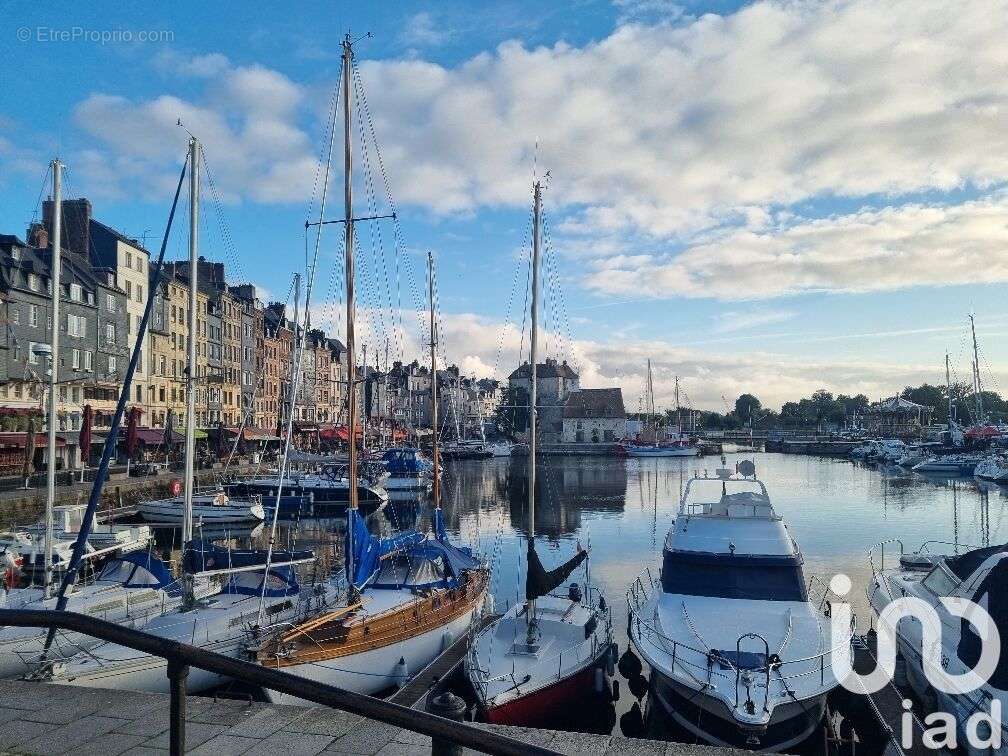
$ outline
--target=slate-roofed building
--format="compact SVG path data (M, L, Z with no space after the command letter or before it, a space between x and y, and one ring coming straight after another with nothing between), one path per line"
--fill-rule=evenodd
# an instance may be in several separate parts
M563 442L583 444L614 443L626 436L626 414L621 388L616 388L578 389L567 396L563 409Z
M566 361L559 362L555 359L547 358L545 362L536 364L539 442L545 444L561 443L563 435L563 408L568 395L579 389L579 376ZM509 375L509 388L526 398L526 404L531 390L531 366L526 361Z

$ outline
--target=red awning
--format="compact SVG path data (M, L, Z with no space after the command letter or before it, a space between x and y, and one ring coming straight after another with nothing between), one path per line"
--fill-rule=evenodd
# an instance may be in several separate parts
M983 426L974 426L964 431L964 436L969 438L980 439L989 439L1002 436L1002 432L999 428L989 425Z
M23 432L4 432L0 434L0 448L25 448L27 439L27 433ZM48 438L48 433L35 433L35 444L36 448L42 448L47 446ZM57 434L56 443L56 447L65 447L66 441Z

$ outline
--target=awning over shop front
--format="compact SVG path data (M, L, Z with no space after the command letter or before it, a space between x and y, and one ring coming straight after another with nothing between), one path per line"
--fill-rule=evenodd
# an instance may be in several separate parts
M25 448L27 443L28 435L26 432L4 432L0 434L0 449ZM35 433L35 448L41 448L46 447L48 442L48 433ZM66 446L66 441L57 434L56 441L56 447L62 447Z
M266 429L252 428L245 428L242 433L243 440L247 442L277 442L282 441L282 439Z

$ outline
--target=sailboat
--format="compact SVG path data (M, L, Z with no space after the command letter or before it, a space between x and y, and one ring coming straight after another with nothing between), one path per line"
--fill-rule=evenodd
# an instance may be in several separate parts
M149 542L149 531L137 528L121 530L114 526L101 526L97 540L107 542L97 550L90 544L90 536L95 526L95 511L103 478L96 481L91 503L80 518L80 528L68 551L58 550L54 522L56 512L64 515L64 536L69 535L70 516L79 512L77 507L55 507L55 390L58 369L59 309L63 292L60 271L62 236L62 163L57 159L52 162L53 207L51 281L52 298L51 369L49 380L49 451L46 514L40 528L43 538L42 585L0 591L0 604L5 608L52 610L66 609L135 627L178 604L181 594L180 586L162 561L144 552L121 553L131 539L141 546ZM20 676L31 671L42 661L59 660L95 646L98 639L75 633L49 634L45 628L0 627L0 677ZM93 580L80 585L76 579L79 566L91 556L109 555L118 550L121 556L107 560ZM120 412L106 442L105 473L118 431ZM57 561L64 572L61 589L55 593L53 568ZM128 391L130 376L129 372L124 393Z
M650 415L653 420L654 441L651 445L646 444L628 443L623 445L625 453L631 457L693 457L698 455L698 448L691 444L688 437L682 433L681 408L679 404L679 395L678 376L675 385L675 393L679 425L677 437L675 441L660 444L658 440L658 428L654 397L653 379L650 360L647 362L647 393L649 404Z
M593 690L596 672L612 652L611 615L600 592L589 583L587 576L587 552L579 548L577 555L551 572L544 568L535 549L535 500L537 425L537 370L531 371L528 488L528 535L525 603L516 605L476 635L465 662L467 676L477 696L480 713L491 723L531 726L541 722L553 708L570 704ZM538 348L539 270L541 215L541 182L535 181L534 192L530 362L536 366ZM572 583L565 595L553 593L583 562L586 566L585 584Z
M270 551L219 556L214 561L225 563L223 567L206 564L207 546L192 543L194 494L195 411L194 370L188 370L185 494L181 501L184 562L191 566L183 572L181 600L176 609L159 614L142 626L145 632L170 640L182 642L236 658L244 654L245 647L267 623L290 623L315 610L333 598L325 587L302 586L293 567L314 560L314 555L273 555L271 534ZM149 692L168 692L167 660L112 643L101 643L89 650L52 665L51 679L76 686L116 688ZM196 295L198 280L197 247L200 144L194 136L190 141L190 267L189 366L195 366ZM193 668L186 682L191 691L207 690L223 681L219 675ZM200 572L190 569L194 562L200 563ZM298 370L291 391L296 393ZM295 364L301 365L300 352Z
M488 567L468 549L450 543L441 510L439 448L435 432L433 452L433 534L411 530L385 539L372 535L359 511L357 493L359 452L355 433L348 436L350 497L344 545L347 589L344 602L304 621L290 625L248 651L260 664L357 692L372 694L405 682L414 673L428 664L481 614L489 579ZM344 117L345 266L347 299L346 342L348 364L355 364L355 328L354 231L351 132L351 81L353 62L352 42L348 34L343 41L342 98ZM432 256L428 255L429 277L432 397L437 397L436 334L434 314L434 273ZM349 390L348 427L355 428L358 420L357 391ZM291 697L274 691L266 691L271 700L283 702ZM437 428L437 401L433 402L433 427Z

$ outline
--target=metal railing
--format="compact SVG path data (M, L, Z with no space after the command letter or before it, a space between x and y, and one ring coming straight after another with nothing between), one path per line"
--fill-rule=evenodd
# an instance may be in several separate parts
M584 602L598 613L599 623L588 638L576 645L561 650L557 654L540 659L530 668L539 669L556 666L556 676L540 678L552 684L562 679L565 671L569 672L602 657L598 630L600 629L606 634L606 647L611 649L612 642L611 637L612 620L610 607L600 607L598 600L602 595L600 590L594 586L586 584L582 588L584 592ZM514 670L495 677L490 677L490 670L480 667L474 644L467 653L468 666L472 674L470 679L481 701L485 704L490 700L488 689L490 683L510 678L516 688L528 681L518 681L514 679ZM489 624L474 634L490 629ZM567 598L556 594L547 594L555 598ZM564 666L565 650L567 666Z
M641 617L641 611L650 601L653 590L661 590L660 579L652 574L649 568L638 575L627 593L628 619L628 634L647 641L671 655L672 669L679 667L696 682L709 688L716 688L715 677L726 683L736 682L741 671L759 675L771 671L776 673L783 685L788 685L791 681L819 675L821 687L827 684L827 662L834 650L850 643L854 633L855 617L851 617L850 632L841 639L832 639L833 645L819 653L800 658L784 660L776 658L776 654L764 656L763 663L750 667L744 667L712 649L697 649L667 636L647 619ZM783 674L784 667L789 671L797 669L793 674ZM685 621L692 627L688 614Z
M0 610L0 626L51 628L78 633L119 645L166 660L170 691L170 754L180 756L185 752L186 679L191 666L251 685L269 689L321 705L337 709L432 737L434 750L449 744L466 747L481 752L503 756L554 756L554 751L513 739L497 732L454 721L266 667L244 661L77 613L36 610Z

